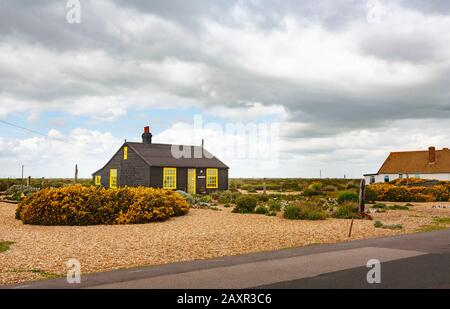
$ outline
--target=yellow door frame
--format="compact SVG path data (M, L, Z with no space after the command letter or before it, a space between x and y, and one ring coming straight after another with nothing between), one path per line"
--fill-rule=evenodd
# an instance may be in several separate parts
M109 187L112 188L117 188L118 177L117 174L117 169L110 169L110 174ZM114 176L115 178L115 184L116 185L112 186L112 180Z
M196 169L194 168L189 168L188 171L187 176L188 174L188 186L187 190L189 194L190 192L189 188L190 180L190 172L193 171L193 193L196 194Z

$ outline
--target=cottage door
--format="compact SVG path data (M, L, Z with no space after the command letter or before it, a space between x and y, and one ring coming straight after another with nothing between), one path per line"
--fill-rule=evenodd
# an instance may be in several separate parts
M195 194L196 192L196 170L194 169L188 169L188 175L187 190L189 194Z

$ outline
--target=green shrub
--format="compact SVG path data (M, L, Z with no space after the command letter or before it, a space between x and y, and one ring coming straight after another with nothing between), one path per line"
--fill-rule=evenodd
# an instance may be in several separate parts
M227 190L226 191L220 192L218 200L220 204L221 203L225 204L228 203L236 203L237 198L242 194L238 192L234 192Z
M276 216L277 214L277 213L273 211L270 211L265 215L270 216Z
M224 208L230 208L231 206L231 205L227 203L228 204L224 204Z
M107 224L122 224L145 223L166 220L171 217L183 215L188 212L189 206L185 199L178 193L167 190L141 187L135 188L106 189L102 187L84 187L79 185L69 187L59 188L46 188L35 193L20 202L16 210L16 216L26 224L41 225L84 225Z
M385 204L381 203L376 203L378 204L374 204L372 207L372 208L379 209L386 209L387 207Z
M354 192L342 192L339 196L337 200L338 203L341 204L345 203L346 202L358 202L359 200L359 195Z
M252 213L254 212L257 205L257 200L254 196L248 195L242 195L237 199L235 209L234 207L233 212L238 213Z
M323 187L322 191L332 192L334 191L338 191L338 188L336 186L332 185L327 185Z
M205 195L201 196L198 200L199 202L204 203L211 203L212 201L212 197L209 195Z
M178 190L176 192L185 198L187 202L191 205L192 205L196 202L195 201L194 197L190 194L184 191Z
M262 195L258 195L260 201L264 202L268 202L270 198L267 194L260 194Z
M269 210L274 212L281 211L282 206L280 201L276 200L270 200L268 204Z
M374 202L378 200L378 195L376 191L374 190L369 186L370 187L366 187L365 194L365 201L370 202Z
M287 219L298 220L322 220L326 219L327 215L325 211L321 207L316 204L309 202L298 202L287 206L284 208L283 217Z
M263 214L265 215L269 213L269 209L265 206L261 205L262 206L258 206L255 210L255 213L259 214Z
M321 183L317 182L310 184L303 192L303 193L305 196L309 196L322 195L321 188L322 190L322 186L323 187Z
M374 227L377 228L382 228L383 227L383 223L382 222L377 220L377 221L374 222Z
M393 210L409 210L409 207L407 206L398 205L394 205L392 206L388 206L388 209Z
M389 229L394 230L398 230L403 228L404 227L400 224L396 224L388 225L383 224L381 221L377 221L374 223L374 227L377 228Z
M38 188L30 187L32 186L22 185L13 185L7 189L5 193L9 199L17 201L19 201L35 192L39 190Z
M344 219L357 219L361 218L361 214L359 213L359 209L357 204L353 202L345 202L338 207L333 214L334 219L335 218Z

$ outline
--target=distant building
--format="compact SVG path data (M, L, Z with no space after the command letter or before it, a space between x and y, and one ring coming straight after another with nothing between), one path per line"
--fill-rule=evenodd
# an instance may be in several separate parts
M149 127L145 127L142 136L142 143L130 142L125 142L104 167L92 174L95 184L109 188L126 187L124 186L135 187L139 186L181 190L191 193L204 193L228 189L228 166L212 155L201 146L188 146L165 144L152 144L152 135Z
M435 147L429 147L429 150L419 151L391 152L390 154L376 174L365 174L364 176L367 183L377 183L388 182L396 179L411 178L416 178L432 180L450 181L450 151L447 147L437 151Z

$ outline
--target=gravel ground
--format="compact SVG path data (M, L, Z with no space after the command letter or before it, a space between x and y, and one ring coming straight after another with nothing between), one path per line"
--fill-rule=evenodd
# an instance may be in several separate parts
M57 275L65 275L67 270L65 263L70 257L80 260L83 273L103 271L136 266L170 263L181 261L210 258L316 244L348 241L349 220L328 219L324 221L294 221L260 215L231 214L231 209L224 208L220 211L201 209L192 209L188 215L171 219L165 222L140 225L70 227L53 227L24 225L19 221L14 219L15 205L0 203L0 240L15 242L9 250L0 254L0 284L11 283L47 278ZM373 215L375 219L387 224L399 223L404 225L404 229L397 231L375 228L372 221L364 220L355 220L353 228L353 233L350 240L415 232L416 227L432 223L432 216L450 216L450 209L431 209L431 204L419 204L410 211L391 211ZM440 205L450 205L450 203L436 203Z

